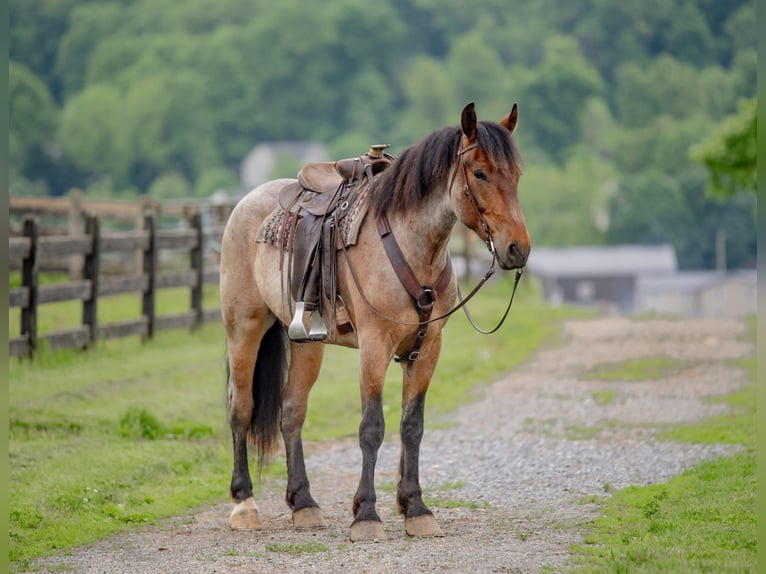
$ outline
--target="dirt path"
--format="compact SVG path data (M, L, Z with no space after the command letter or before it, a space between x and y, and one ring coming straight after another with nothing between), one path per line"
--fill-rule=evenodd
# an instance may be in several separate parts
M691 320L677 321L607 318L566 324L561 346L543 351L507 377L483 389L479 399L454 413L450 429L426 431L421 458L421 475L425 494L440 501L432 508L446 535L440 539L408 540L393 504L399 446L393 436L382 447L378 463L379 508L389 540L374 544L349 544L350 503L357 484L361 457L354 441L307 445L307 466L314 495L322 506L329 528L316 532L293 532L281 481L265 484L258 501L267 529L259 532L233 532L228 529L228 502L149 530L116 537L43 562L43 568L59 571L64 565L80 573L124 573L357 572L537 572L545 567L558 572L567 565L569 544L582 540L582 527L597 515L596 505L582 503L582 498L629 485L660 482L705 459L732 452L733 447L668 443L655 439L661 425L696 421L725 411L725 404L704 402L704 398L729 393L745 383L745 374L726 362L752 352L751 345L740 340L745 325L734 321ZM596 364L659 356L684 360L689 365L658 380L630 382L585 381L581 375Z

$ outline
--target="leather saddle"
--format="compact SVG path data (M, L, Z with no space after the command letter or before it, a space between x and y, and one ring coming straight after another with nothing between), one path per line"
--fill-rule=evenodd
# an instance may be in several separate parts
M279 206L292 216L287 219L293 229L283 229L292 239L288 265L291 295L296 304L293 318L288 328L288 335L294 342L323 341L329 332L322 316L326 316L338 333L350 332L353 328L348 320L342 301L337 294L337 234L338 225L349 215L360 190L391 164L395 158L384 152L388 145L374 145L364 156L339 161L311 163L304 166L298 174L297 182L286 186L279 193Z

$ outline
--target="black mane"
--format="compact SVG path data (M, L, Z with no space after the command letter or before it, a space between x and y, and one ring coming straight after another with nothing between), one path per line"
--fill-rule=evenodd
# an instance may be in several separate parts
M369 201L374 214L403 212L410 208L418 205L427 199L429 190L442 183L446 183L457 157L462 134L460 127L454 126L436 130L419 142L405 149L397 160L377 178L371 190ZM478 122L476 140L478 145L491 160L497 163L508 162L512 170L520 172L520 158L517 148L505 128L494 122Z

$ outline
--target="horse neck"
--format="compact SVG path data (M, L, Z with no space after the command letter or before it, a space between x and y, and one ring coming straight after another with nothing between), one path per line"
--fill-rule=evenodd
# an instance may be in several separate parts
M430 190L427 200L417 207L410 208L404 213L388 215L392 230L408 262L418 276L425 280L431 275L440 273L446 264L449 238L457 220L457 217L451 206L445 182L439 189Z

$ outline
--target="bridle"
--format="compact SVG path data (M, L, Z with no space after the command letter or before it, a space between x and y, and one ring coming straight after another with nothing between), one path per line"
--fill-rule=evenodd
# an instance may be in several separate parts
M492 334L501 327L508 315L521 277L523 273L523 268L516 271L514 285L506 310L497 325L492 330L483 330L474 321L466 305L494 273L497 254L489 225L480 210L468 182L468 175L464 157L465 153L478 147L477 142L460 149L457 153L463 173L464 182L463 190L478 218L485 235L484 241L492 257L489 269L466 297L463 298L458 284L458 303L447 312L436 317L431 317L434 305L439 295L450 284L452 271L451 257L447 254L447 262L435 285L431 287L424 286L418 281L406 260L391 230L390 224L385 213L379 215L376 222L384 248L399 280L413 299L419 319L417 323L394 319L381 312L372 305L365 295L344 244L342 250L354 283L364 303L378 316L395 324L419 327L415 344L408 354L394 356L396 362L408 362L408 374L411 374L412 362L417 359L429 324L447 318L462 308L469 322L476 331L483 334ZM451 190L458 170L456 168L449 180L448 189Z
M468 179L467 168L465 162L464 154L478 147L478 143L474 143L457 151L457 156L460 160L463 173L464 181L463 190L478 218L485 235L485 243L489 251L493 257L493 266L496 258L496 251L489 226L480 210L468 183ZM457 170L454 171L450 181L448 189L451 189L454 184L454 180Z

